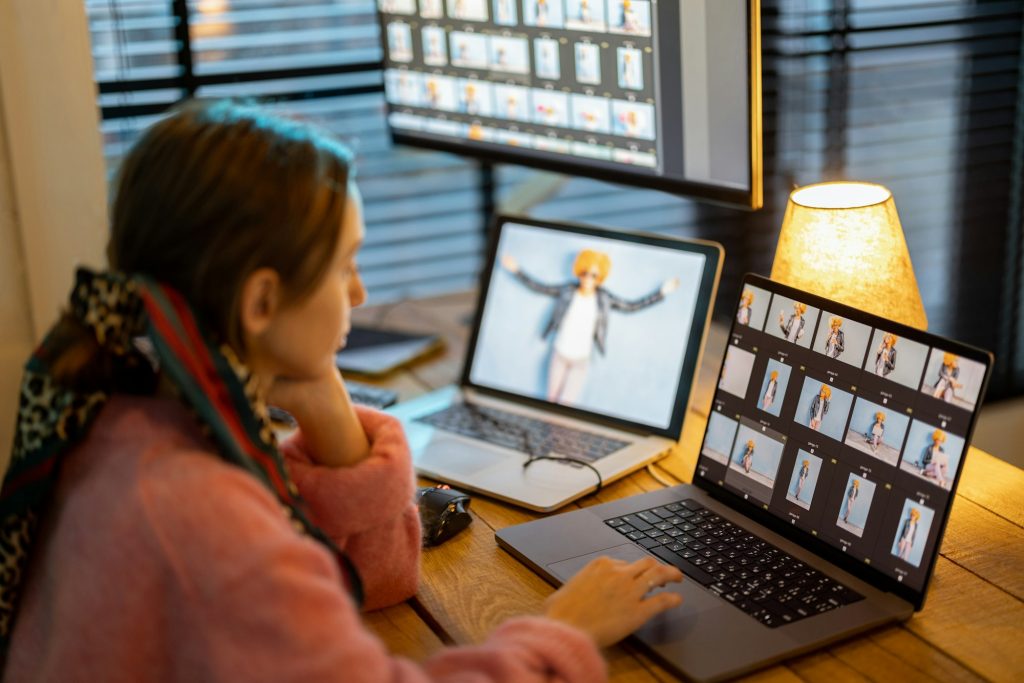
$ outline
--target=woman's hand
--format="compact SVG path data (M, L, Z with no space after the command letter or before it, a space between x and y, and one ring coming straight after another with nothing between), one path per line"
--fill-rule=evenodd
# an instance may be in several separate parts
M660 292L662 296L666 296L677 289L679 287L680 281L678 277L673 277L673 278L666 280L661 287Z
M515 274L519 272L519 266L517 260L513 257L509 255L505 255L501 257L501 263L504 268L511 273Z
M647 596L653 588L682 580L683 576L679 570L650 557L631 563L606 557L599 557L591 562L545 601L545 616L564 622L590 635L600 647L611 646L634 631L654 616L681 604L683 599L678 593L664 592Z
M328 372L309 380L276 379L267 396L268 403L275 405L289 412L296 420L303 434L310 455L319 463L331 467L350 466L366 458L370 451L369 442L356 414L339 372L332 366Z

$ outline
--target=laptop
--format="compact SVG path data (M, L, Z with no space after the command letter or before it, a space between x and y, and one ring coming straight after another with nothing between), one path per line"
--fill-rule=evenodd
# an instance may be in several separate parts
M687 577L681 585L664 588L684 594L683 604L642 627L634 636L665 664L691 680L714 681L732 677L892 621L905 619L922 607L993 360L990 354L750 274L743 281L692 485L680 485L504 529L496 534L498 544L552 583L562 583L594 557L606 555L630 561L651 555L680 568Z
M723 252L717 243L601 229L594 227L500 215L495 222L486 266L482 271L477 309L460 383L395 406L388 411L402 420L419 474L538 511L551 511L663 456L678 442L717 288Z

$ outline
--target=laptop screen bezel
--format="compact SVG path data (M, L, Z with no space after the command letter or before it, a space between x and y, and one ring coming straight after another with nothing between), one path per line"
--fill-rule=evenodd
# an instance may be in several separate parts
M679 438L696 375L697 365L713 308L725 249L720 244L710 241L669 237L639 232L622 232L600 227L559 221L548 221L507 214L496 215L492 225L486 263L481 275L472 329L468 344L460 385L488 395L507 399L536 408L637 434L654 434L675 440ZM526 396L473 382L471 376L483 317L502 233L506 225L510 223L578 235L584 235L642 245L664 247L677 251L699 254L705 257L695 307L675 396L672 414L667 427L658 427Z
M892 593L913 604L916 611L921 609L932 578L947 525L977 420L989 381L994 360L991 353L941 336L922 331L774 281L759 275L749 273L744 276L740 294L749 286L754 286L807 304L845 318L894 333L901 337L933 347L937 346L971 360L984 364L985 372L976 404L965 435L965 453L951 488L949 498L943 512L932 554L928 561L925 579L920 590L898 581L881 570L842 552L834 546L805 531L785 522L767 510L714 482L698 475L696 467L692 477L693 484L734 509L879 589ZM732 318L727 339L731 339L737 321ZM703 438L697 459L698 467L704 446ZM730 310L735 311L739 304L738 296ZM721 380L721 366L715 383Z

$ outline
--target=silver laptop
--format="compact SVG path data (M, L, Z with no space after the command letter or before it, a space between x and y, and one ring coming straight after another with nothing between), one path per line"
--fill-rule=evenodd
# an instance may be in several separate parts
M685 603L642 627L634 636L673 669L694 680L711 681L735 676L891 621L904 619L922 607L992 362L991 355L749 274L744 281L693 482L504 529L496 534L498 543L549 581L561 584L592 558L605 555L631 560L651 554L680 568L688 578L680 585L665 589L683 593Z
M723 252L719 244L512 217L498 217L480 287L480 296L460 386L445 388L388 410L403 421L418 473L538 511L551 511L666 454L679 438L717 287Z

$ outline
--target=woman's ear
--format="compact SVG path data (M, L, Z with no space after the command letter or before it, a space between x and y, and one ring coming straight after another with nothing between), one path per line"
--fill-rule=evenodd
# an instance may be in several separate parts
M257 337L263 334L271 325L279 309L282 294L280 277L272 268L261 268L252 272L243 282L239 303L239 313L242 332L245 337Z

